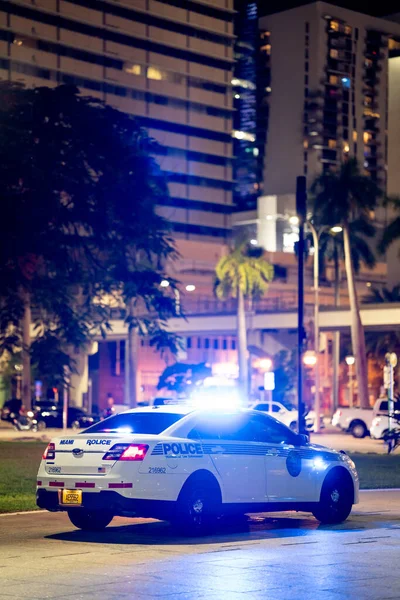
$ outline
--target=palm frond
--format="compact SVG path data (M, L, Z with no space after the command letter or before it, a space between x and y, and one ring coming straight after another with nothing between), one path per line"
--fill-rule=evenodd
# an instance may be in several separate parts
M383 234L378 247L379 251L383 253L396 241L400 239L400 215L399 217L394 218L392 222L386 227Z

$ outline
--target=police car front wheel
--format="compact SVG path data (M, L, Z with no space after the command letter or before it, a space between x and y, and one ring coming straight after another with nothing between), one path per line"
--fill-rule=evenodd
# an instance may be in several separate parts
M209 532L212 528L221 512L221 497L218 484L210 478L199 478L188 482L182 490L177 505L177 509L171 522L182 533L189 535L203 534Z
M314 509L313 514L317 520L324 524L336 524L345 521L349 515L351 511L353 503L353 492L349 481L336 477L328 477L324 483L321 493L321 498L318 506Z
M70 520L74 526L80 529L88 531L100 531L106 528L112 520L114 516L111 512L101 510L91 511L81 508L75 508L68 511L68 515Z

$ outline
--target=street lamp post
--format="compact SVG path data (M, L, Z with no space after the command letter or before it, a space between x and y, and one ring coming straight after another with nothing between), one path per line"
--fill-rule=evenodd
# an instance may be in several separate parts
M353 366L355 362L355 357L351 355L345 357L346 364L348 365L349 369L348 376L349 374L349 407L352 408L353 406Z
M314 432L316 433L320 433L320 421L319 417L320 411L320 374L319 333L319 245L321 234L329 230L333 233L338 233L342 231L342 226L336 226L332 227L328 226L324 226L317 231L317 230L311 221L307 221L307 225L312 234L314 250L313 273L314 301L314 346L316 358L315 371L315 404L314 408L317 416Z

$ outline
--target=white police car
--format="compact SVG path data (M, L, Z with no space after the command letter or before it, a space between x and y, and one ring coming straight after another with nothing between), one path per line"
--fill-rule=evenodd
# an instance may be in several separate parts
M287 510L309 511L323 523L339 523L347 518L354 503L358 503L358 476L353 462L346 454L308 443L306 436L300 436L268 415L248 409L219 412L195 410L177 406L162 406L137 409L113 416L76 435L53 440L45 450L38 474L37 489L37 505L50 511L67 511L71 522L80 529L95 530L105 528L115 515L151 517L170 520L183 530L192 533L206 529L221 515Z

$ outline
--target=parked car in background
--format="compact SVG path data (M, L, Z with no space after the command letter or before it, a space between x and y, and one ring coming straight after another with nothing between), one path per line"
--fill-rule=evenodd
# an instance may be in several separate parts
M381 412L376 413L372 421L370 432L371 438L376 439L384 439L387 433L391 430L400 430L400 402L396 401L394 404L392 413L393 417L390 424L389 419L389 414L383 413L385 412L379 413Z
M43 403L34 407L34 416L38 423L38 429L41 430L47 428L62 428L63 424L63 409L62 405L54 404L45 404ZM67 427L70 427L74 429L81 429L86 428L100 420L98 415L88 415L83 409L75 407L69 407L67 414Z
M22 407L22 399L13 398L6 401L3 406L0 414L1 420L11 423L13 423L15 418L18 416Z
M346 432L350 432L355 438L362 438L370 434L373 421L378 414L388 415L388 402L387 398L380 398L376 400L373 408L363 409L357 407L353 408L339 407L333 416L331 424ZM400 410L400 402L395 402L395 410Z
M285 404L276 401L272 401L271 406L269 402L256 402L251 407L252 409L267 413L288 427L293 431L297 430L298 422L298 409L289 403ZM305 419L307 431L313 432L315 425L315 421L316 415L314 411L309 411L306 415ZM324 428L325 426L323 419L323 415L320 415L320 429Z

